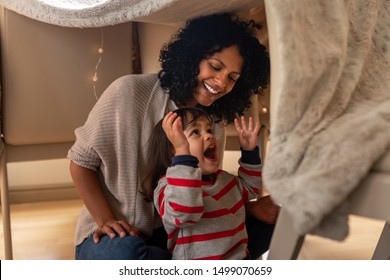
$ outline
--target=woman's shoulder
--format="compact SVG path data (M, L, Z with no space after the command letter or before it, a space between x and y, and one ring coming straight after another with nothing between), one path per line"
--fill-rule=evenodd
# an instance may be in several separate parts
M123 85L127 87L130 86L148 86L148 85L152 87L158 82L159 82L158 75L155 73L148 73L146 74L130 74L122 76L116 79L112 84L112 85L121 86Z
M128 74L130 75L125 75L118 78L111 83L104 92L101 97L101 103L108 102L110 103L115 102L123 102L123 99L131 101L132 100L141 98L142 99L147 99L156 91L162 90L157 74Z

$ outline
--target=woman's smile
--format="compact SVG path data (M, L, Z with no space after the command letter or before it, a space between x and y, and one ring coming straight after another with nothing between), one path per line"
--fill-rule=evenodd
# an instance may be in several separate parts
M240 54L237 46L233 45L224 49L221 51L214 54L210 57L201 61L199 67L199 73L197 77L198 81L198 85L194 94L194 103L203 105L204 106L209 106L219 98L229 93L233 88L240 75L241 70L243 66L243 59Z
M218 90L211 87L211 86L204 82L204 85L207 91L211 93L213 95L217 95L221 94L222 90Z

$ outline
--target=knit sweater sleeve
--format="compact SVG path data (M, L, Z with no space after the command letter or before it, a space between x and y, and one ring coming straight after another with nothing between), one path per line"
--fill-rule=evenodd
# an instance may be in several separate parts
M165 101L156 94L152 87L156 84L155 76L128 75L115 80L104 92L91 111L85 124L75 130L76 141L68 153L68 158L79 165L96 171L99 168L107 167L111 171L118 170L120 165L126 166L130 159L138 158L138 149L143 147L143 142L141 138L143 134L149 135L152 130L144 131L145 118L150 118L151 126L158 121L154 120L164 115ZM161 112L157 113L153 111L156 106L150 106L152 96L159 104ZM122 174L112 174L118 177ZM151 116L147 115L149 112Z
M169 232L176 228L180 228L190 226L196 224L202 217L204 210L203 193L201 185L202 174L200 169L185 165L180 164L168 168L167 171L166 176L161 179L155 191L154 202L166 229Z
M134 103L132 100L134 94L129 94L125 95L125 91L130 92L132 87L130 80L126 76L116 80L106 89L89 114L87 120L84 125L75 130L76 141L68 153L68 158L79 165L96 171L103 164L111 163L111 158L114 159L113 155L117 154L116 150L121 144L122 138L118 137L122 130L120 118L126 117L126 110L132 111L130 106Z
M91 111L85 124L75 131L76 141L68 153L68 158L78 165L98 172L101 186L117 219L124 219L147 235L151 234L154 225L153 208L153 203L147 202L140 191L143 163L146 151L145 145L155 124L163 117L168 109L170 102L168 95L164 93L159 84L157 75L146 74L142 75L129 75L121 77L112 83L101 96ZM76 244L80 243L84 238L92 233L97 227L87 210L83 208L80 215L76 232Z

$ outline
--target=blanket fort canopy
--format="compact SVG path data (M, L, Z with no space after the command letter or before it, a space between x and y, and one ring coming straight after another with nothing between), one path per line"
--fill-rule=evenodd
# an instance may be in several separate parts
M191 0L0 0L0 4L8 9L28 17L51 24L67 27L99 27L117 24L130 21L135 21L166 24L174 24L182 22L193 17L219 12L236 12L248 10L259 5L259 0L209 0L205 1Z
M275 200L283 206L292 217L295 230L300 234L313 233L342 241L348 234L347 218L348 208L346 200L368 173L375 162L385 154L390 142L390 1L382 0L356 0L352 1L332 0L266 0L265 4L268 27L271 59L271 143L263 171L265 185ZM389 175L384 183L390 185Z

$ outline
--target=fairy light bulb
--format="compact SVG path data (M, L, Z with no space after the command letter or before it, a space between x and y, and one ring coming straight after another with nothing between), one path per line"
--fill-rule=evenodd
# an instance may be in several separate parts
M267 114L268 112L268 108L265 106L264 105L261 109L261 111L263 114Z
M98 97L96 91L96 83L98 80L98 69L101 62L104 51L103 47L104 39L103 29L101 28L100 27L101 35L101 42L100 46L97 51L98 53L98 59L97 63L95 67L95 71L93 77L92 75L93 86L93 90L96 100L98 100Z

